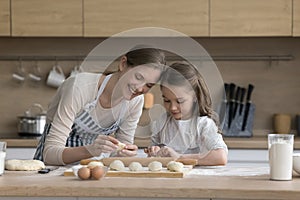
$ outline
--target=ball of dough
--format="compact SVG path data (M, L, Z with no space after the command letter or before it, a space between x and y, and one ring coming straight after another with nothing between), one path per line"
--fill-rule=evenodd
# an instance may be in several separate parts
M162 163L158 161L153 161L149 163L148 167L150 171L161 171L162 169Z
M178 172L182 172L184 167L183 163L174 161L170 161L167 165L167 169L171 171Z
M136 162L131 162L128 167L129 167L129 170L132 171L142 171L143 169L142 165L140 164L142 163Z
M121 171L125 169L125 167L124 163L120 160L114 160L114 161L110 163L110 166L109 164L110 169L118 171Z
M120 142L116 145L118 146L117 150L119 151L125 148L126 146L127 145L121 142Z
M86 166L89 167L91 169L97 166L100 166L101 167L105 165L101 162L99 161L92 161Z
M5 168L8 170L19 171L31 171L43 169L45 168L45 163L39 160L23 160L13 159L11 160L6 160L5 164Z

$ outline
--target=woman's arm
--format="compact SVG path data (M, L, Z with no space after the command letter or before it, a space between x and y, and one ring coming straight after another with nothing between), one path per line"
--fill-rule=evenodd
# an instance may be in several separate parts
M99 156L102 153L110 153L116 150L117 148L118 140L110 136L103 135L99 135L96 139L91 145L75 147L66 148L64 149L62 157L65 164L67 164L72 163L77 161L95 156Z
M90 75L84 74L86 75L80 75L83 78L81 82L85 80L89 80L86 85L79 83L76 81L79 76L75 80L75 78L67 79L59 89L50 104L47 113L47 123L51 123L51 127L45 141L43 154L44 162L50 165L62 165L67 164L70 159L72 160L77 159L78 162L85 154L88 157L86 149L77 147L67 148L65 147L67 139L71 130L76 115L83 107L86 103L93 99L96 91L99 79L99 76L93 75L92 79ZM96 86L93 89L91 86L92 84ZM94 82L88 82L93 80Z

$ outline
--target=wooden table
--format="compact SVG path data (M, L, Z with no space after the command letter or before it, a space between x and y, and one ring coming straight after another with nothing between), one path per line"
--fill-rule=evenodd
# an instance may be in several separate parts
M21 172L5 171L5 173L0 179L0 196L27 197L104 197L127 198L131 197L140 198L173 198L222 199L279 199L298 200L300 196L300 175L294 175L292 181L269 181L268 168L255 167L244 170L243 168L225 167L221 169L195 169L188 174L183 178L134 178L106 177L100 180L93 180L83 181L75 177L67 177L61 176L62 172L65 168L60 168L47 174L39 174L36 172ZM258 173L255 175L251 174L251 170Z
M267 149L267 138L266 136L264 137L252 137L248 138L228 137L224 137L225 142L227 145L229 149ZM8 147L21 148L27 147L31 147L35 148L38 144L39 138L23 138L19 137L9 138L9 136L3 137L2 135L1 141L6 141L8 146ZM135 144L142 148L142 147L146 147L150 145L150 138L145 138L143 139L139 138L135 138ZM296 137L294 141L294 149L300 149L300 137Z

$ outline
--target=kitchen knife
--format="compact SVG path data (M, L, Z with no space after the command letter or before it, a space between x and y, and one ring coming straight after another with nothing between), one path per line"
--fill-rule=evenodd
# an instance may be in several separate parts
M239 103L240 103L239 108L239 115L241 115L243 110L244 103L242 102L244 102L244 98L246 90L245 88L241 88L241 93Z
M234 83L230 83L229 88L229 108L228 123L228 128L230 128L233 117L234 107L234 94L236 85Z
M245 130L248 118L250 106L251 104L251 95L254 88L255 87L251 84L249 84L248 87L246 102L245 113L243 120L242 127L242 131L244 131Z
M241 89L238 85L237 90L235 95L234 104L233 119L235 118L237 110L239 103L240 89Z
M228 102L229 96L229 84L228 83L224 83L225 95L225 102Z

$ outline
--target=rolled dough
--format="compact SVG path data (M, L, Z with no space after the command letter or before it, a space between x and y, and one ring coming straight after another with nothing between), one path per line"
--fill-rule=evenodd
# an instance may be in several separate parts
M14 159L10 160L6 160L5 165L5 169L13 171L30 171L39 170L45 168L45 164L42 161L38 160L21 160Z

